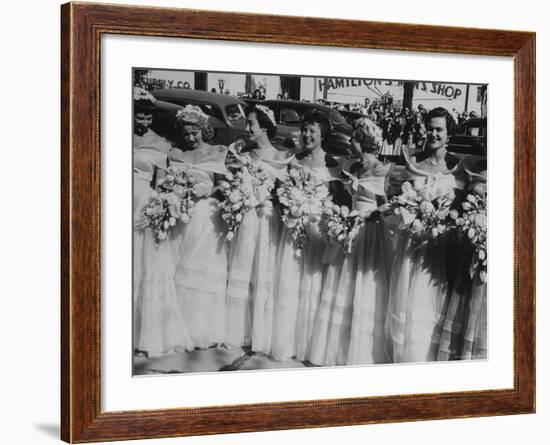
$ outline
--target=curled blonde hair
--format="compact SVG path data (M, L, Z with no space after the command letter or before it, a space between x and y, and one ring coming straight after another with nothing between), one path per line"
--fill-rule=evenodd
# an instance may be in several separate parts
M134 87L133 92L133 97L134 101L148 101L154 103L156 100L154 96L148 91L141 87Z
M177 136L175 137L179 138L184 126L190 125L199 128L202 134L203 140L207 141L212 140L215 134L214 130L208 121L208 115L204 113L200 107L192 105L186 105L186 106L178 110L175 117L175 123L174 125Z
M379 151L383 143L383 136L382 129L372 121L365 117L357 119L354 123L352 136L360 145L363 152L367 152L369 153Z
M198 126L202 128L206 127L208 123L208 116L204 113L200 107L193 105L189 104L182 108L177 111L176 116L176 122L181 125L194 125Z

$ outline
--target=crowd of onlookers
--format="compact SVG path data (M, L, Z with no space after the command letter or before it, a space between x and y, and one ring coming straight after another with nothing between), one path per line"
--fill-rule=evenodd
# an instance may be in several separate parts
M347 104L324 102L335 109L344 113L348 111L360 114L367 117L378 125L382 129L384 142L381 152L382 155L399 155L402 145L418 148L422 147L424 143L426 135L425 121L428 110L420 103L415 110L408 107L396 108L392 106L377 102L363 105L359 104ZM450 112L453 116L458 126L467 120L479 116L473 111L469 112L465 111L461 113L454 108Z

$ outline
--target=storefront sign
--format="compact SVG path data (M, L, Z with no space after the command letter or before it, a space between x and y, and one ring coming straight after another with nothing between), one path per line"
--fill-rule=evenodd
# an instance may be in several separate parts
M318 80L319 91L323 91L324 89L331 90L354 87L365 87L370 88L395 86L402 87L405 81L380 80L370 79L338 78L326 78ZM417 90L424 91L448 98L456 99L463 94L462 87L455 84L448 84L436 82L425 82L412 82Z

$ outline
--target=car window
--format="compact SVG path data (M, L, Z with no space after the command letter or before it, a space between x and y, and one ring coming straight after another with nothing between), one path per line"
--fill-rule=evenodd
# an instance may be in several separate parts
M197 104L202 110L204 113L219 120L223 122L224 120L223 116L220 109L216 106L212 104Z
M232 104L225 107L225 110L228 117L228 120L231 122L239 120L245 119L245 113L243 108L240 104L236 103L238 104Z
M280 112L279 119L281 123L292 124L299 124L300 122L300 117L296 111L291 109L281 109Z
M458 129L455 134L458 135L465 135L469 133L467 133L468 125L465 123L463 123Z
M480 136L480 128L477 126L469 126L467 130L467 134L470 136Z

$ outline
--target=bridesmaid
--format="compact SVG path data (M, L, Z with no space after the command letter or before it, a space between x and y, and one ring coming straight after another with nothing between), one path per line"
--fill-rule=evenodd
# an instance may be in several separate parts
M401 233L393 266L390 283L390 297L386 325L386 333L395 362L418 362L433 361L437 360L442 321L448 303L449 281L453 281L454 259L449 254L450 242L445 234L433 240L428 233L419 241L415 243L407 233ZM429 112L426 118L427 139L426 144L426 153L422 161L415 164L407 156L408 168L413 178L422 183L430 178L441 193L454 190L457 197L462 196L461 191L464 187L464 181L458 177L458 160L447 152L448 139L454 130L455 125L454 120L445 108L435 108Z
M438 356L438 360L454 360L487 359L487 288L486 281L479 271L470 272L475 253L467 238L466 234L460 233L457 238L461 249L460 264L443 325ZM486 157L471 156L463 160L464 169L469 178L468 192L486 200L487 192L486 186L487 170L487 162Z
M227 173L225 162L227 148L223 146L213 146L206 143L203 137L204 132L209 130L207 115L197 106L188 105L176 114L176 132L180 139L179 146L173 148L169 157L171 165L195 180L194 193L196 202L191 220L184 226L173 241L177 252L175 256L177 266L174 277L177 293L179 308L190 334L193 346L197 348L204 348L223 343L225 331L225 297L227 274L227 249L223 234L223 227L218 206L219 201L215 198L216 185L221 176Z
M392 168L392 164L383 164L376 158L383 143L382 130L366 117L355 121L351 144L361 156L361 162L353 166L354 173L343 172L351 178L352 209L358 211L365 221L354 241L351 252L345 254L341 246L328 246L325 256L329 262L325 275L321 300L315 319L310 360L314 364L327 366L381 363L388 362L384 346L384 324L387 307L389 272L388 264L391 258L391 246L380 214L387 208L385 189L386 178Z
M280 215L278 209L274 208L272 198L275 190L271 191L264 186L257 185L253 187L257 205L244 216L236 237L231 244L226 303L227 307L226 338L225 343L229 346L251 346L252 351L270 354L273 318L274 288L273 272L275 268L276 254L280 239ZM258 104L251 109L247 116L246 127L249 141L254 148L245 154L237 155L238 159L246 158L246 162L251 162L254 169L260 169L267 176L269 184L273 186L286 178L288 165L292 158L274 148L269 139L274 137L276 130L276 123L273 111L265 106Z
M312 220L306 228L308 238L300 256L298 256L290 231L285 228L282 232L281 238L276 281L277 285L277 292L274 317L272 345L272 356L280 361L294 357L298 360L305 361L309 359L314 320L320 300L324 267L322 260L325 243L319 232L318 226L320 210L319 215ZM347 195L344 191L337 162L323 150L322 145L329 133L330 125L326 116L318 111L314 110L303 114L301 127L304 150L291 167L310 173L314 185L320 189L320 195L333 196L335 202L345 203Z
M153 191L155 177L162 175L167 165L167 154L170 144L150 129L155 111L154 98L146 90L136 89L134 96L133 174L134 244L133 296L134 310L134 348L139 354L151 357L162 355L177 349L189 349L191 345L184 323L177 308L176 295L173 280L174 266L169 245L166 241L156 247L152 231L148 228L142 214L143 208L148 202Z

